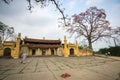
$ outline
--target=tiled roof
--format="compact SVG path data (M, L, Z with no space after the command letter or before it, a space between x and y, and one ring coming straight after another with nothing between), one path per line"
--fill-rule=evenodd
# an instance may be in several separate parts
M25 44L27 45L23 45L28 47L31 48L58 48L62 46L60 45L56 45L44 44Z
M4 41L4 43L15 43L15 41Z
M40 43L59 43L60 45L61 41L59 40L49 40L37 39L25 38L24 41L27 42Z

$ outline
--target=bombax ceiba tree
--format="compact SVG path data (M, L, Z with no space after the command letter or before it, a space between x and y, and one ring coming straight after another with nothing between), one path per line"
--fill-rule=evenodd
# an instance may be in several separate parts
M113 38L113 36L111 36L116 34L114 33L118 33L120 30L120 27L118 32L117 30L119 29L113 29L110 27L110 23L109 22L106 18L106 14L104 9L99 9L96 7L90 7L90 8L86 10L86 11L79 14L74 14L71 19L71 20L67 22L67 26L65 27L68 33L69 32L71 35L76 34L77 36L77 38L85 38L83 39L87 40L88 44L90 49L93 50L92 43L93 43L98 40L104 38Z

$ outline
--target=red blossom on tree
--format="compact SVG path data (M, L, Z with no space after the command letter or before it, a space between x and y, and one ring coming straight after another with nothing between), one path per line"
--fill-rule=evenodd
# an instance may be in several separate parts
M93 43L98 40L104 37L111 37L111 36L113 32L111 32L111 27L109 27L110 24L108 20L106 20L106 14L104 9L99 9L96 7L90 7L90 8L86 10L86 11L79 14L74 14L72 17L71 21L68 22L71 22L71 26L70 23L66 28L68 33L69 32L72 36L75 32L77 34L77 38L84 37L88 42L89 47L92 51L93 47L92 49L92 43Z

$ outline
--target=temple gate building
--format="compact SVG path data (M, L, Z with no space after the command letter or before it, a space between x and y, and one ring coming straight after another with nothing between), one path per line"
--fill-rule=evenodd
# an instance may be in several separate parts
M91 55L93 54L90 53L82 54L80 50L78 48L78 44L77 40L75 44L71 43L67 43L67 40L65 35L64 38L64 43L62 43L62 41L60 39L56 40L48 40L44 38L42 39L37 39L29 38L25 37L22 41L21 36L21 34L19 33L17 38L16 41L4 41L2 44L1 37L0 38L0 56L3 57L10 57L15 58L15 59L20 57L22 53L26 53L27 56L62 56L66 57L73 56Z
M21 51L27 53L28 56L44 56L55 55L59 55L61 52L61 41L59 40L49 40L41 39L37 39L27 38L27 37L23 40L22 47Z

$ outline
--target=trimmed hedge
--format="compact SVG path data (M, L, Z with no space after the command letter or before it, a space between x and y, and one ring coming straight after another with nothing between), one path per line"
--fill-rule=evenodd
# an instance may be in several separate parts
M100 49L97 53L100 54L106 54L104 53L110 52L112 56L120 56L120 46L114 46L116 47L104 48Z

